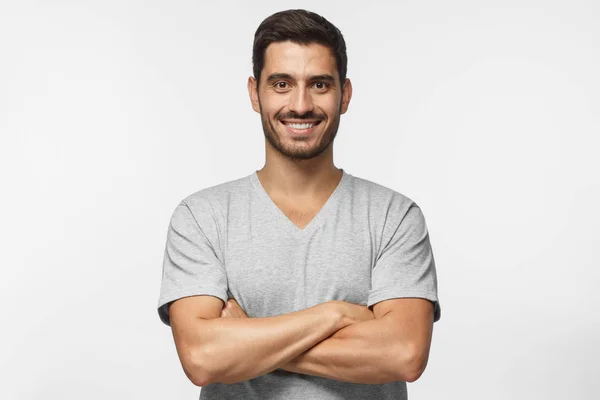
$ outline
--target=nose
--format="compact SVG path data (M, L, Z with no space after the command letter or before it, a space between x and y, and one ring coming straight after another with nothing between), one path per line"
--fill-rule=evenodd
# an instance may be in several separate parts
M291 111L296 113L302 115L308 112L313 111L314 107L311 95L308 88L302 86L298 86L291 95L289 107Z

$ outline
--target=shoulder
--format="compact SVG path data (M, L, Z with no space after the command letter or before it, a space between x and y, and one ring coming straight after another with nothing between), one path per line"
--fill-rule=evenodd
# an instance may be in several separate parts
M194 192L182 199L181 203L189 207L192 211L203 208L210 208L217 211L229 204L233 197L242 195L247 192L251 185L250 176L246 176L201 189Z
M247 176L198 190L186 196L178 203L173 212L172 220L178 220L193 221L202 227L215 226L221 224L223 220L226 220L226 216L231 203L243 196L251 187L251 182L248 175Z
M370 208L375 209L406 213L411 207L418 207L416 203L408 196L394 189L372 181L362 178L353 175L350 183L350 187L354 198L358 201L368 204Z
M362 203L367 205L368 217L374 222L377 227L381 228L380 232L385 242L395 235L405 235L406 232L410 232L409 236L421 237L427 233L427 226L423 212L417 203L410 197L398 191L386 186L361 178L353 177L351 185L354 191L353 199L361 199Z

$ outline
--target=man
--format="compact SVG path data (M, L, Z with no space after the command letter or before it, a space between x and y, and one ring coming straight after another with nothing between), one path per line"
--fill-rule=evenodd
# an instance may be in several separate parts
M201 399L406 399L406 383L418 379L427 364L433 324L440 317L435 266L424 217L418 205L400 193L352 175L333 165L333 144L342 114L346 113L352 94L351 82L346 77L346 46L340 31L321 16L304 10L289 10L269 16L256 31L253 50L253 76L247 81L252 108L261 115L266 145L265 167L242 178L198 191L184 199L174 211L168 231L159 304L160 320L171 326L177 351L187 377L201 388Z

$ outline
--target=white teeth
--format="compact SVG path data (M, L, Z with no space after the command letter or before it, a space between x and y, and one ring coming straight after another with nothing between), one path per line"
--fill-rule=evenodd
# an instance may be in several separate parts
M309 123L303 124L299 124L289 123L288 126L294 129L308 129L313 127L314 125L315 124Z

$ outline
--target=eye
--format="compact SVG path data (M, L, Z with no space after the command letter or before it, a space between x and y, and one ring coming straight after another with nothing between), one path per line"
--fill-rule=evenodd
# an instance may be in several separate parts
M274 84L274 87L278 89L287 89L288 87L288 83L284 81L279 81Z
M314 85L315 88L321 91L323 91L329 88L329 84L325 82L315 82Z

